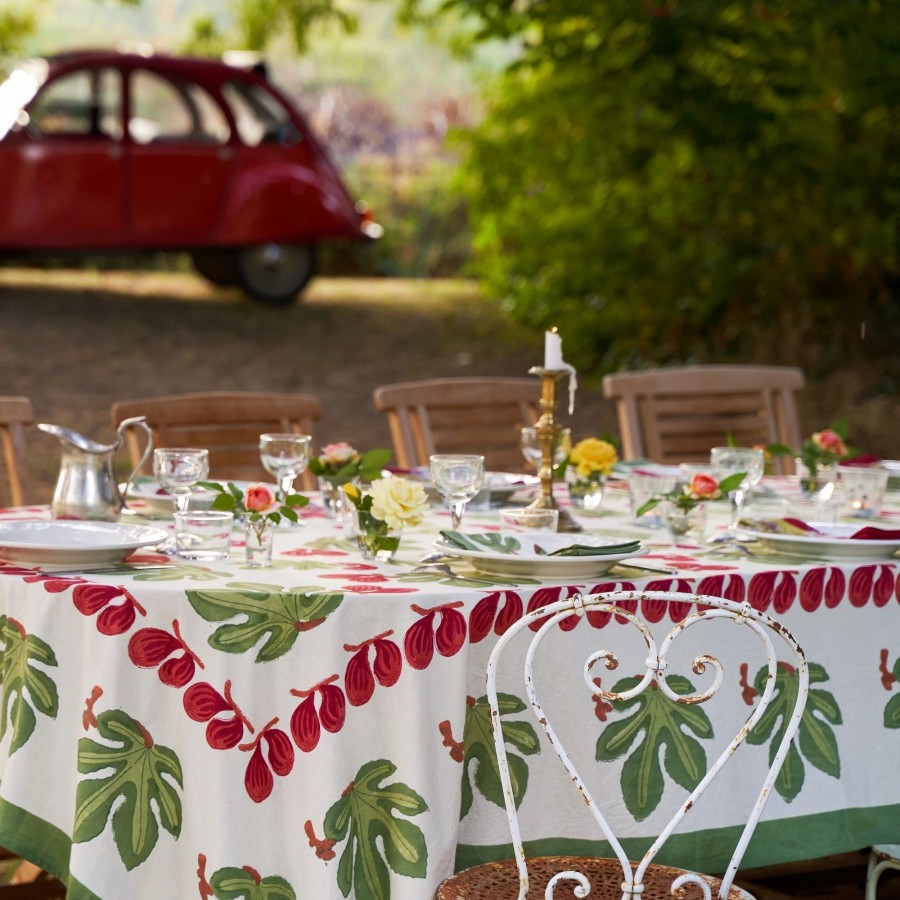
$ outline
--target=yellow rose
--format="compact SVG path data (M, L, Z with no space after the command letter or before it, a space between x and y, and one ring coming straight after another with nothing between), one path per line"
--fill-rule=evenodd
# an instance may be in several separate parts
M428 506L428 500L423 486L417 482L397 477L390 477L373 482L368 491L373 501L371 511L373 516L386 522L391 529L400 529L406 526L415 526L421 523Z
M581 478L587 478L598 472L604 475L609 475L618 459L615 447L610 443L604 440L595 438L585 438L577 443L572 449L569 458L571 463L576 466L577 475Z

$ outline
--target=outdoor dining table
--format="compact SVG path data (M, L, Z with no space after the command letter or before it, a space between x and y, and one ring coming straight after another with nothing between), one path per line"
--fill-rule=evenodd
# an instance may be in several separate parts
M674 590L723 596L775 614L798 639L810 663L811 693L803 724L743 864L756 866L824 856L900 839L900 562L752 556L732 545L674 545L664 529L638 528L629 516L625 491L611 484L597 513L572 512L588 534L640 538L650 552L593 579L488 575L455 558L422 562L450 515L435 506L421 526L406 531L393 562L368 561L314 498L298 527L278 530L272 567L247 569L237 528L229 559L201 564L139 550L125 564L61 571L0 561L0 648L3 680L0 713L0 843L54 872L69 886L69 900L158 900L162 898L380 898L425 900L453 870L511 854L483 684L486 661L496 636L525 611L580 591ZM587 776L602 779L598 797L632 853L658 832L664 801L683 797L684 770L697 755L709 761L746 720L760 691L763 663L742 646L720 648L726 674L716 710L656 730L640 719L642 708L602 702L585 689L559 687L560 704ZM501 681L501 717L516 776L526 848L532 853L598 853L604 849L591 823L563 799L572 789L551 751L542 748L523 690L512 672ZM711 872L725 863L764 774L780 725L777 711L751 736L736 784L688 817L660 861ZM575 649L560 651L559 663L612 641L617 618L568 619L559 630ZM639 604L646 619L669 628L687 613L683 604ZM496 510L466 512L464 530L499 528ZM601 678L605 688L636 674L640 654ZM0 511L0 521L50 516L46 507ZM713 513L710 535L723 530L729 512L725 503ZM707 681L688 666L680 676L697 689ZM897 524L900 505L893 494L883 518ZM776 691L789 694L792 674L786 666ZM628 734L615 754L610 736Z

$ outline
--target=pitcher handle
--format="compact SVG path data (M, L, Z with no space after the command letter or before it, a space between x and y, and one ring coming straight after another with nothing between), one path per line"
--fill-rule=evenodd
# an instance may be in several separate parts
M134 478L143 466L149 457L153 449L153 442L152 429L147 425L146 417L142 416L127 418L121 421L117 430L120 438L123 438L125 429L132 426L139 426L145 431L147 438L147 443L146 448L141 458L127 478L122 494L122 506L125 507L127 495Z

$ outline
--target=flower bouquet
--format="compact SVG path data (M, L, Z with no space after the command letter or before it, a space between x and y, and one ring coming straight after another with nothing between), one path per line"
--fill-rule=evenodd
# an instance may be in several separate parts
M344 497L341 487L349 483L372 482L381 478L382 468L390 461L392 453L389 449L377 448L361 453L347 442L338 442L325 445L320 455L311 459L309 463L309 470L317 476L326 511L334 515L339 513Z
M564 471L573 505L587 509L597 509L602 499L603 486L618 459L618 455L615 445L609 440L590 437L581 440L572 447L560 468Z
M798 452L785 445L779 444L770 444L765 447L766 452L772 456L796 455L798 460L798 473L802 493L805 497L826 500L831 496L836 478L838 464L851 456L852 452L847 443L848 426L846 420L841 420L830 427L814 433L804 441Z
M685 538L702 539L705 533L706 523L706 502L718 499L732 491L738 489L746 476L745 472L731 474L719 482L713 476L703 473L692 474L690 481L665 494L652 498L639 507L635 514L637 519L661 503L666 502L665 517L667 526L674 539Z
M399 477L392 477L373 482L367 491L363 492L354 484L349 483L344 486L345 495L355 508L356 516L354 526L358 547L366 558L386 561L391 559L398 548L403 527L420 525L429 504L425 490L421 484Z
M266 566L271 564L273 528L284 519L297 524L298 518L296 510L308 504L308 497L298 494L287 495L283 504L278 503L272 486L263 483L252 484L244 491L232 482L223 485L218 482L200 482L200 486L217 494L212 504L213 509L234 512L236 518L244 521L246 557L249 566Z

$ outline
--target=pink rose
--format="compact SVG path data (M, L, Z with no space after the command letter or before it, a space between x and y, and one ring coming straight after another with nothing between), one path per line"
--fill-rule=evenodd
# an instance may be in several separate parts
M689 487L689 493L693 496L699 499L717 499L720 495L719 487L716 480L710 475L701 473L697 473L692 475Z
M845 456L847 451L842 439L833 429L824 429L823 431L812 434L812 442L823 450L831 452L839 456Z
M325 445L322 449L321 458L324 462L339 466L342 466L354 459L358 456L358 451L347 442L338 442Z
M275 504L275 495L271 488L265 484L254 484L247 488L244 500L244 504L247 510L253 512L265 512Z

